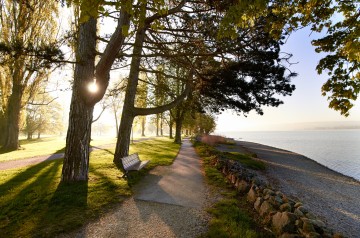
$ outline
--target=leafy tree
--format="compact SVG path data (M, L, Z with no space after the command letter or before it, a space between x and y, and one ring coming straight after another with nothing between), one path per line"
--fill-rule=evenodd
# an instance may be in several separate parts
M325 52L329 54L322 59L317 66L317 70L320 75L324 71L328 73L329 77L327 81L322 88L323 95L329 95L329 107L339 111L343 115L348 116L350 110L353 106L353 102L357 99L360 89L360 23L360 3L355 1L337 1L337 5L333 7L341 14L344 19L337 22L333 22L329 20L325 23L328 27L326 36L311 43L316 47L316 52Z
M27 101L34 95L42 81L45 81L50 72L51 63L56 60L62 59L61 51L57 47L57 42L55 38L56 29L57 25L55 19L58 9L58 4L56 0L52 1L30 0L25 3L21 1L2 0L1 2L0 15L0 33L2 36L0 42L0 66L1 118L0 134L5 137L0 139L3 144L3 149L8 150L14 150L18 149L19 145L18 139L20 127L20 114Z
M95 64L97 36L97 19L100 13L104 12L103 1L66 1L70 4L74 4L79 6L79 21L76 34L75 47L75 55L77 63L75 65L72 99L70 108L69 121L66 143L66 147L62 172L62 181L65 182L87 180L88 177L91 129L94 105L102 99L109 83L111 67L123 45L125 37L128 33L128 29L130 21L130 13L131 7L127 6L133 1L127 0L125 1L116 1L112 3L116 9L120 9L120 16L118 19L117 26L106 46L97 64ZM89 84L96 84L97 90L88 91Z
M359 1L326 0L318 1L307 0L283 1L278 0L272 1L267 0L253 1L221 1L215 0L210 3L225 13L225 16L221 22L221 29L218 36L234 36L236 33L236 28L255 23L257 18L262 17L267 17L266 29L273 37L280 38L282 34L289 34L293 31L298 30L306 26L311 26L311 30L316 32L327 31L325 36L312 42L318 53L323 52L327 54L317 65L317 70L319 74L327 72L329 78L322 88L322 92L323 96L328 95L329 107L339 111L343 115L348 116L350 110L353 106L353 102L357 99L360 89L360 59L359 52L360 44L359 40L360 36L359 22L360 14L360 6Z
M62 108L60 104L56 102L49 94L44 93L36 95L34 99L29 102L26 106L26 121L25 126L23 130L27 135L27 139L33 139L33 134L37 132L38 138L44 133L48 133L53 134L61 132L63 130L62 113Z

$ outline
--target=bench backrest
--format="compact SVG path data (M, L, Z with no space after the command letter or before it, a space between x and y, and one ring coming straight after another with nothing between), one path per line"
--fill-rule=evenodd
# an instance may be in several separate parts
M125 170L128 168L129 168L141 162L137 153L130 155L121 159Z

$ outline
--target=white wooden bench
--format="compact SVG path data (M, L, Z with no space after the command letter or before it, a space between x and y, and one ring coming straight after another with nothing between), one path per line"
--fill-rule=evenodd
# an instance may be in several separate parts
M147 161L141 161L139 158L138 153L137 153L130 155L121 159L122 161L123 167L125 171L124 177L125 176L127 176L128 172L131 171L138 171L140 170L148 164L149 163L148 159Z

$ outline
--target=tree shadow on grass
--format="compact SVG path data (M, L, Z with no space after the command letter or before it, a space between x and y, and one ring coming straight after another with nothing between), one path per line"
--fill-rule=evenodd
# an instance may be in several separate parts
M39 219L37 224L34 229L35 236L44 237L52 237L57 234L79 227L86 221L88 206L88 181L80 181L82 182L70 183L64 183L60 182L57 187L52 197L48 203L46 208Z
M38 216L48 203L49 197L59 180L59 176L61 165L61 161L57 160L41 163L30 167L19 173L11 179L0 185L0 234L5 234L9 237L16 237L27 236L23 234L31 234L29 232L37 222ZM9 171L4 171L5 175Z
M109 149L101 147L93 146L91 146L91 153L93 151L100 150L105 151L113 155L114 155L114 152Z

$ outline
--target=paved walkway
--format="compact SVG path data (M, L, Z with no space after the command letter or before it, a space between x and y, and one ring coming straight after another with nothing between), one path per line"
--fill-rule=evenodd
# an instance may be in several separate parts
M299 154L251 142L238 141L237 144L244 147L252 152L256 153L258 157L267 164L267 167L265 176L279 189L287 195L298 198L314 213L338 232L340 232L348 237L360 237L360 182L333 171Z
M160 238L167 237L197 237L207 230L207 226L209 217L204 208L208 205L208 189L204 181L200 160L189 141L185 140L182 145L179 153L174 163L170 166L157 167L146 176L142 180L138 185L134 187L135 194L109 213L102 216L99 220L89 224L77 232L61 236L62 237L134 237L138 238L145 237Z

